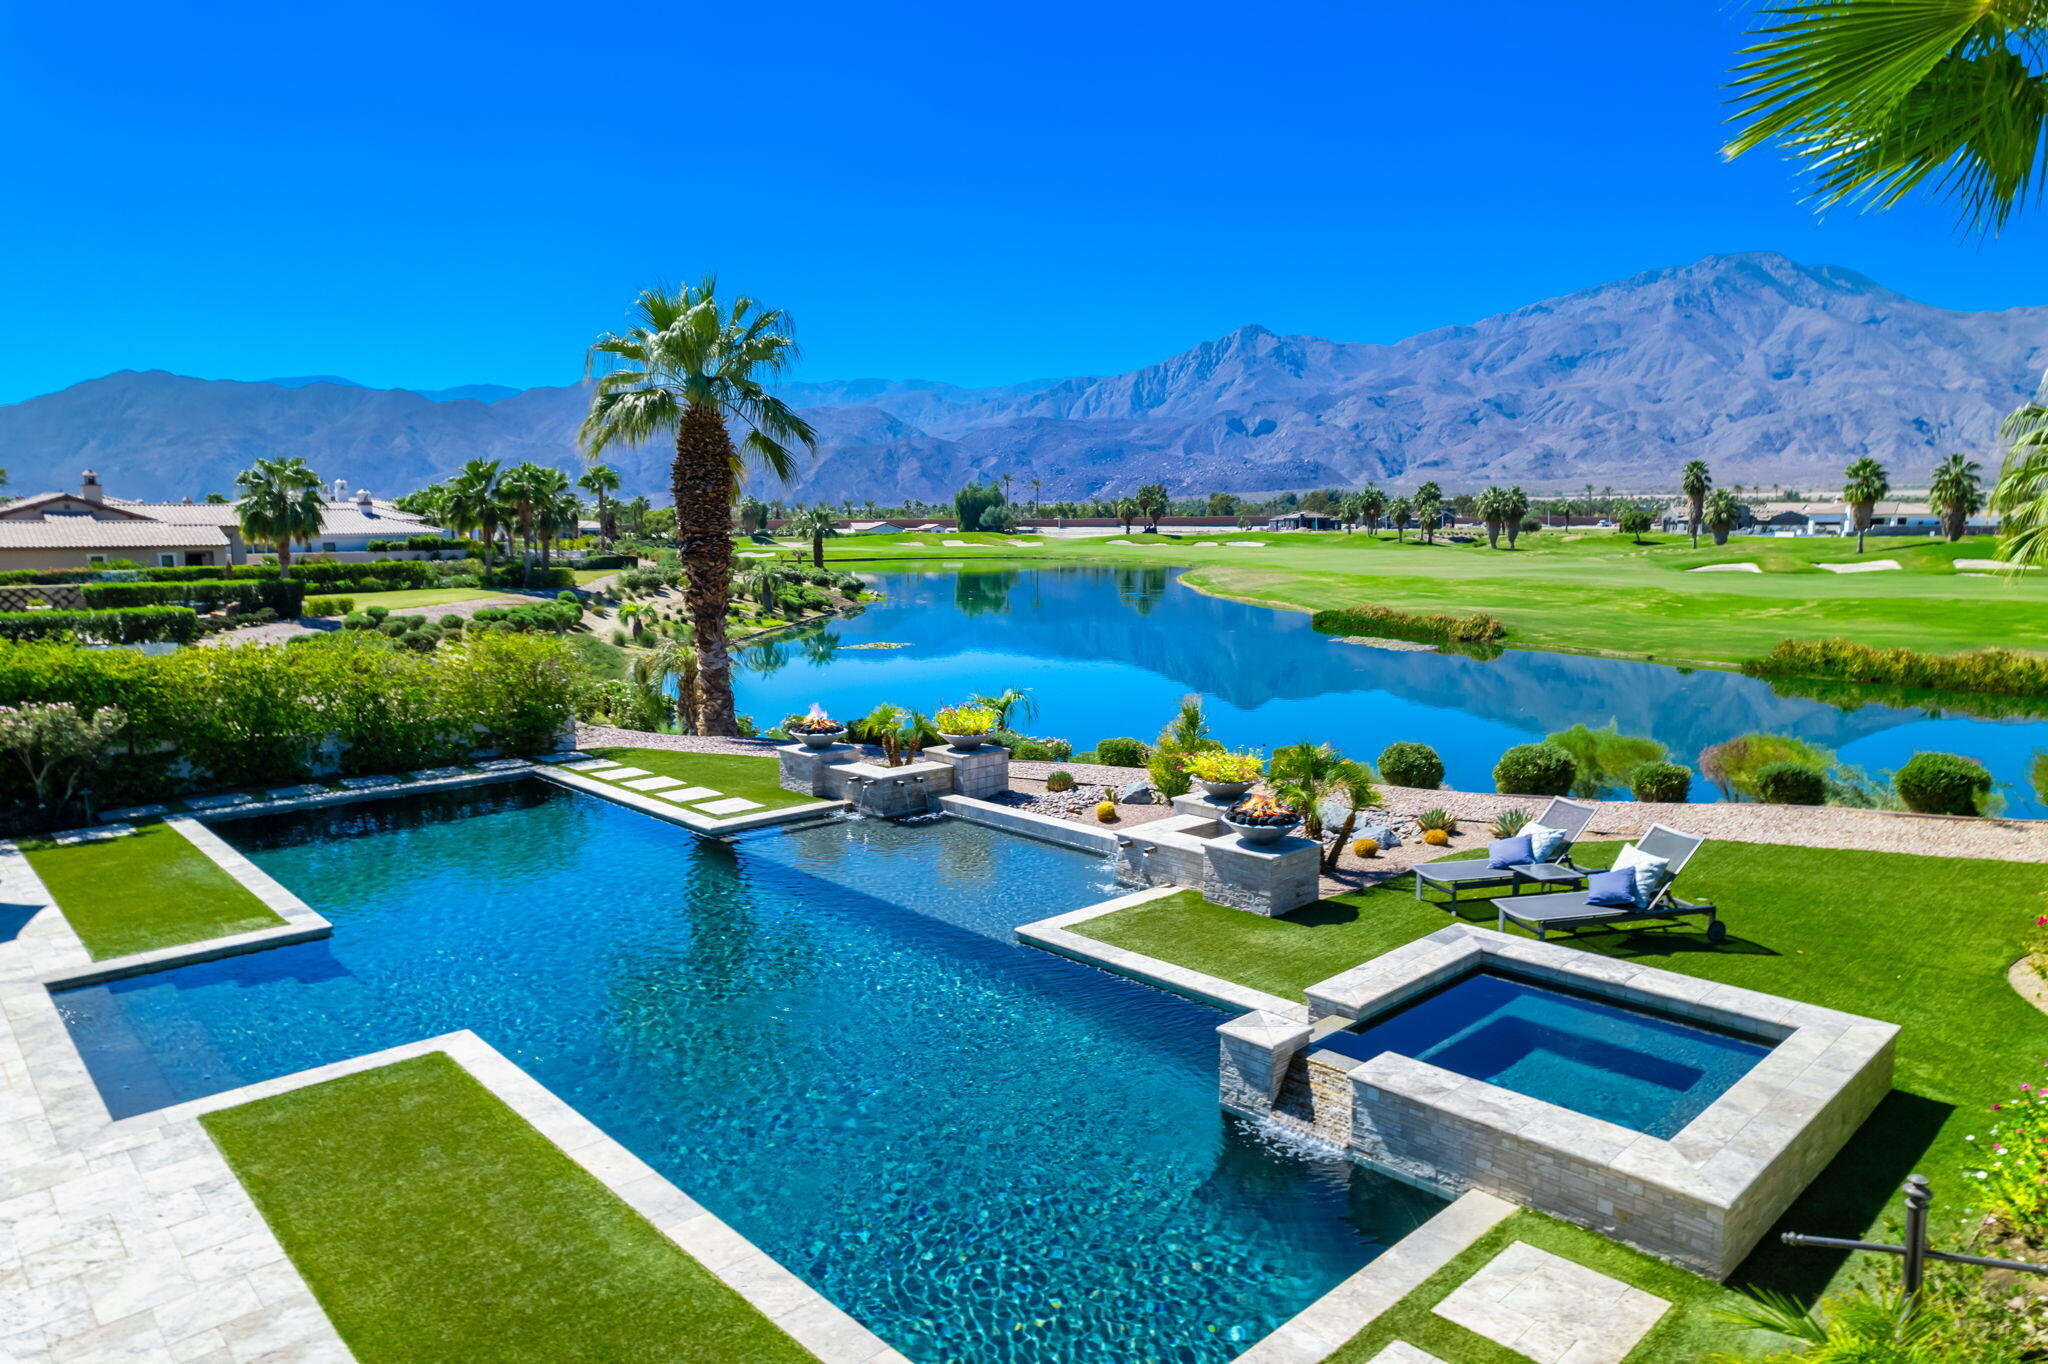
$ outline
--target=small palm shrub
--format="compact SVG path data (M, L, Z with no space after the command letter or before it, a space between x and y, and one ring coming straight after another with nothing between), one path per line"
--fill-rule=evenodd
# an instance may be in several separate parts
M1120 767L1144 767L1151 753L1149 746L1134 738L1124 737L1113 737L1099 741L1095 751L1097 761L1102 765Z
M1408 742L1396 742L1383 749L1378 760L1378 769L1383 780L1390 785L1431 790L1438 788L1443 781L1444 767L1436 751L1428 745Z
M1631 793L1637 801L1664 803L1685 803L1689 798L1692 774L1688 768L1674 763L1658 761L1643 763L1628 776Z
M1766 765L1755 775L1760 800L1771 804L1817 806L1825 803L1827 786L1825 773L1820 768L1789 761L1778 761Z
M1491 823L1492 836L1497 839L1511 838L1531 821L1528 812L1518 809L1507 809L1494 816Z
M1992 784L1990 774L1977 760L1960 755L1936 752L1918 752L1895 774L1894 783L1898 794L1909 810L1922 813L1973 815L1981 813Z
M1046 784L1048 792L1065 792L1073 789L1076 783L1073 774L1064 770L1053 770L1046 779Z
M1547 796L1560 796L1570 793L1577 775L1577 767L1570 754L1555 745L1545 743L1519 745L1508 750L1497 763L1493 773L1497 791L1504 794Z

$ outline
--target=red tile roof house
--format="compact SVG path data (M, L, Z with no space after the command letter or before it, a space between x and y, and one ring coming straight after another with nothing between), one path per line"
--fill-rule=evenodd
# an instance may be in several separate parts
M234 504L154 503L107 497L94 472L84 472L79 493L44 493L0 504L0 569L79 568L125 559L148 567L213 566L258 562L275 553L272 545L247 545L240 535ZM351 497L339 481L325 493L326 509L322 533L294 550L353 559L371 557L368 542L427 535L446 536L448 532L363 491Z

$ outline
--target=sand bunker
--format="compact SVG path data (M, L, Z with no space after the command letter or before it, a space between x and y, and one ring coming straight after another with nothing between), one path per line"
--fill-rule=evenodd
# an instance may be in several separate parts
M1815 566L1825 571L1837 573L1857 573L1878 571L1901 570L1901 565L1893 559L1883 559L1866 562L1832 563L1819 563Z
M1700 566L1687 571L1694 572L1736 572L1759 573L1763 572L1760 565L1753 563L1728 563Z

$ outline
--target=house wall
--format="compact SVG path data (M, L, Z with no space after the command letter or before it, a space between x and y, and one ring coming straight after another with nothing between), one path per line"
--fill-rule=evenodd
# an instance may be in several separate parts
M159 553L175 553L177 566L185 565L188 552L206 556L198 562L213 566L225 563L225 553L217 546L193 546L188 549L155 546L144 549L0 549L0 570L85 568L94 566L94 555L101 560L126 559L147 567L159 567Z

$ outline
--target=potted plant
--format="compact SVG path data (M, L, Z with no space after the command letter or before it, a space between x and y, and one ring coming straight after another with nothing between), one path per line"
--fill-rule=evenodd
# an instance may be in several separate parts
M1254 750L1237 751L1213 750L1185 754L1180 761L1181 769L1197 782L1211 801L1224 805L1231 805L1243 797L1264 773L1264 759Z
M784 730L812 749L823 749L832 746L846 730L846 726L830 718L819 704L814 702L806 716L788 716L783 723Z
M992 708L970 704L939 708L933 720L940 734L954 749L965 752L978 749L999 724L999 714Z
M1300 813L1271 794L1261 793L1243 797L1225 811L1221 821L1247 843L1266 844L1278 840L1302 822Z

